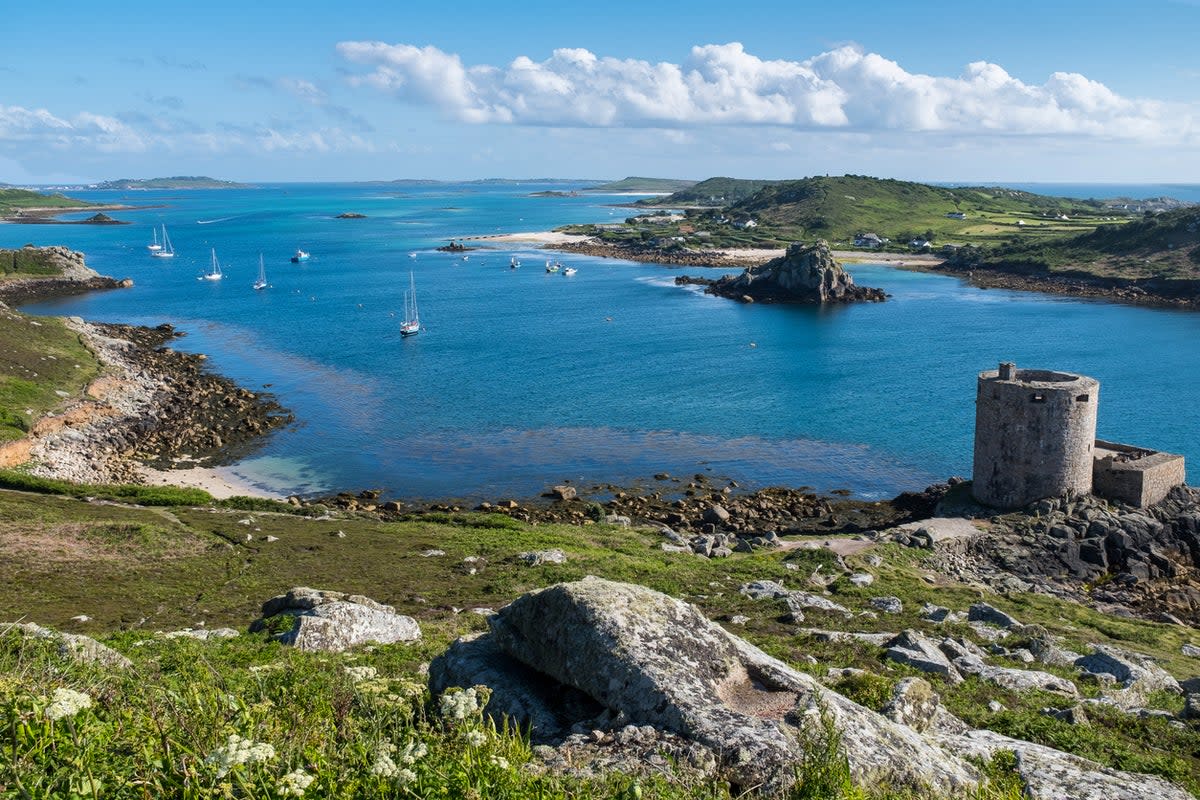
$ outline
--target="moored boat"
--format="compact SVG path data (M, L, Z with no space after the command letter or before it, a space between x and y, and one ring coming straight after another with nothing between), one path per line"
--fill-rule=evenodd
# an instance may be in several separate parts
M293 263L298 263L310 260L311 254L301 249L297 249L297 250L290 260Z

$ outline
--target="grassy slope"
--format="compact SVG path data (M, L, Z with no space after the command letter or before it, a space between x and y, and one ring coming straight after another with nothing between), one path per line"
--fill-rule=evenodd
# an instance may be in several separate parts
M1049 197L1003 188L943 188L917 183L859 176L817 177L775 184L730 207L731 213L748 215L785 233L784 238L825 238L836 241L848 241L858 232L872 232L901 243L932 230L936 242L1002 242L1014 236L1042 238L1057 237L1090 230L1112 215L1096 202ZM946 218L949 212L966 212L965 221ZM1055 219L1061 215L1069 216L1068 220Z
M1185 208L1131 221L1122 225L1105 225L1091 232L1049 244L1023 243L999 247L986 255L984 265L1000 269L1037 272L1080 271L1104 277L1143 278L1160 278L1186 280L1200 280L1200 209Z
M54 318L36 318L0 307L0 442L21 438L33 422L63 402L63 393L77 396L90 381L99 374L100 366L92 353L83 346L77 335L66 328L61 320Z
M458 515L385 523L365 518L309 519L285 514L209 508L134 508L0 491L0 605L12 617L94 634L126 627L112 642L140 662L143 674L169 684L175 671L246 696L241 707L307 692L298 686L273 687L245 673L246 664L275 662L332 693L309 702L311 716L341 695L353 707L358 698L338 681L341 661L284 652L274 644L249 637L231 644L130 646L148 631L200 624L245 627L265 599L296 584L361 592L417 617L426 637L422 645L385 647L349 658L396 678L419 682L414 666L439 652L455 635L486 628L483 617L456 609L497 608L529 589L590 574L639 583L694 602L712 619L749 618L734 631L800 668L822 676L829 667L860 666L873 674L846 681L838 689L878 709L896 681L915 672L883 660L881 649L866 645L823 643L780 621L782 604L743 598L736 587L750 579L772 579L799 589L818 564L828 571L831 557L820 551L762 552L713 561L660 551L656 533L595 526L527 526L498 516ZM933 602L961 609L982 597L1028 623L1038 623L1082 650L1091 642L1110 642L1158 656L1180 678L1196 671L1179 646L1200 640L1192 629L1109 617L1073 604L1038 595L998 598L978 588L942 581L926 583L925 553L891 545L875 549L886 560L877 568L853 556L850 565L876 574L876 584L863 590L841 579L831 587L836 600L857 611L873 596L896 595L905 602L902 615L845 619L814 610L805 624L823 628L896 631L909 628L974 637L967 626L936 626L919 619L921 603ZM956 688L934 680L948 707L974 723L1069 749L1121 768L1164 775L1196 789L1200 784L1200 732L1174 729L1165 722L1091 710L1092 727L1078 728L1041 716L1041 707L1071 705L1065 698L1039 693L1020 695L971 679ZM204 731L199 737L211 748L230 728L257 738L293 736L266 719L230 712L222 724L199 724L195 708L171 724ZM568 563L529 568L512 558L517 552L558 546L568 553ZM320 732L301 748L311 764L330 757L342 739ZM479 575L465 575L456 568L467 555L484 556L489 564ZM304 720L303 730L327 731L331 721ZM985 706L995 698L1009 710L993 715ZM1161 697L1158 705L1177 710L1178 698ZM70 621L78 613L93 617L86 625ZM436 547L447 555L427 558L420 554ZM1096 686L1080 683L1082 692L1095 694ZM583 797L606 793L578 790Z
M97 204L72 198L59 194L45 194L28 190L9 188L2 188L0 192L0 216L8 216L20 210L30 208L62 207L67 208L92 206Z
M639 205L676 207L690 205L712 206L717 205L728 205L749 197L765 187L778 183L779 181L739 179L720 177L710 178L677 191L666 197L650 199L639 201Z

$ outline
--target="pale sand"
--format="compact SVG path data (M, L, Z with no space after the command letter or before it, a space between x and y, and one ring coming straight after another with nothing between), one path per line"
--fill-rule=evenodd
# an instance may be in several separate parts
M546 244L566 244L586 241L593 237L550 231L525 232L457 237L458 241L471 241L484 240L502 242L532 242Z
M903 267L910 266L933 266L945 262L944 258L930 254L915 253L911 254L885 253L870 251L832 251L832 255L839 260L854 263L863 263L880 264Z
M282 495L268 493L224 469L198 467L186 469L160 470L140 465L139 472L147 485L171 486L202 489L217 499L224 499L234 496L245 496L279 500L283 499Z

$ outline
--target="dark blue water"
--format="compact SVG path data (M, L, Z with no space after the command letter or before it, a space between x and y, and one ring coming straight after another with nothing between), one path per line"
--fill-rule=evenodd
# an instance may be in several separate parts
M1181 453L1200 464L1200 315L969 287L956 279L873 266L851 266L857 282L883 287L894 296L886 303L828 309L743 305L673 286L673 268L577 256L562 259L580 270L573 278L544 273L541 250L495 243L466 260L431 249L452 236L547 229L570 222L620 220L631 212L606 205L628 197L531 198L530 192L570 185L474 185L447 186L286 185L226 191L85 193L86 197L164 206L114 214L133 226L0 226L0 246L61 243L86 252L89 264L102 273L135 279L135 288L40 304L31 311L142 324L170 322L188 333L180 347L210 354L212 366L251 388L268 386L299 420L234 471L266 488L285 493L372 487L411 497L529 495L563 479L624 482L666 471L683 475L706 470L751 485L807 485L880 497L970 471L975 373L1008 358L1023 366L1083 372L1101 380L1100 436ZM425 331L409 340L398 336L399 313L411 270L415 277ZM172 261L151 259L145 249L152 225L165 221L179 256ZM223 282L198 281L212 246L226 268ZM265 254L271 290L252 291L259 251ZM303 266L286 260L298 246L314 254ZM344 210L365 213L366 220L333 219ZM507 268L512 254L525 260L519 271Z

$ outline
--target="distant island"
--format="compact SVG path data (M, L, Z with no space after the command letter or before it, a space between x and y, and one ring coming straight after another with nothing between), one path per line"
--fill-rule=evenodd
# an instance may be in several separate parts
M1105 297L1136 302L1200 305L1200 215L1195 206L1168 197L1142 200L1053 197L1005 187L949 187L856 175L780 180L710 178L665 196L640 200L632 206L640 211L619 224L563 226L559 232L589 237L563 249L662 263L717 266L758 262L779 254L792 243L827 240L835 250L869 261L869 253L890 254L878 260L905 261L921 258L920 268L960 275L986 285Z
M631 176L620 180L603 183L596 186L588 187L583 191L614 193L669 193L683 191L694 185L697 181L678 179L656 178Z
M91 188L106 190L172 189L217 189L246 188L248 184L216 179L205 176L175 176L147 179L131 179L125 178L107 181L97 184Z

